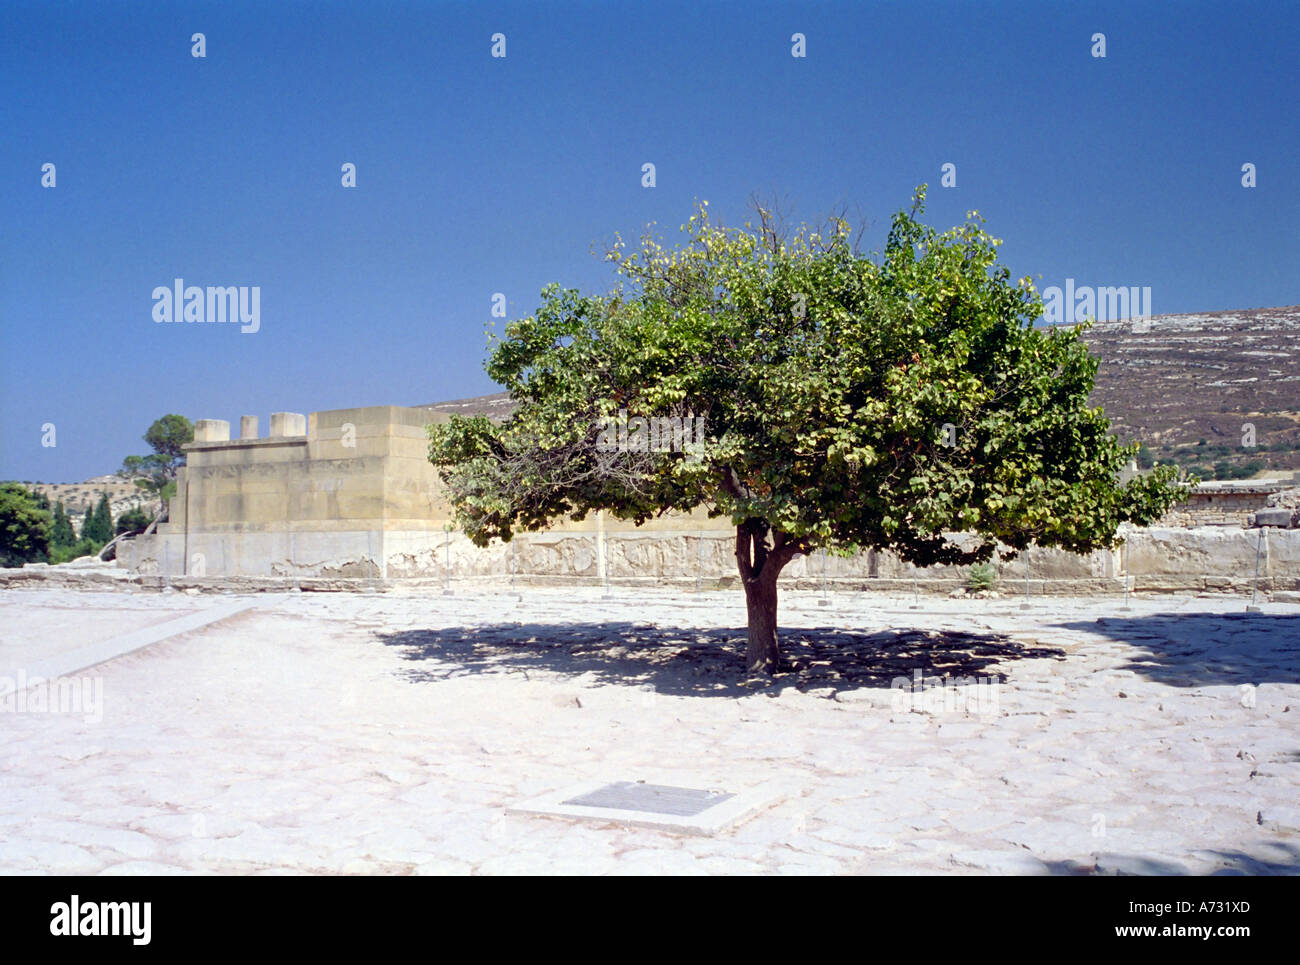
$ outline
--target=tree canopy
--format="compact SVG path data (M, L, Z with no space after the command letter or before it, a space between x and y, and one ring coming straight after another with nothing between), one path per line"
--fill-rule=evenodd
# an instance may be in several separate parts
M27 562L43 562L48 551L54 518L48 508L48 498L15 482L0 483L0 567L20 566Z
M486 371L511 395L516 407L503 424L463 416L430 428L430 459L439 466L463 530L479 545L599 510L640 523L659 514L702 508L735 524L737 562L749 605L749 664L756 671L776 668L776 577L793 556L823 547L832 551L887 550L917 565L985 562L1001 544L1017 551L1033 543L1082 553L1115 544L1120 523L1148 523L1164 512L1180 493L1171 466L1120 483L1118 475L1137 448L1120 446L1102 411L1087 405L1098 363L1074 329L1033 327L1043 305L1028 277L1013 284L978 216L943 232L920 223L926 190L921 187L910 210L895 214L885 250L872 258L857 251L844 219L788 233L760 206L758 224L730 230L711 223L705 201L682 227L687 243L670 252L649 235L632 251L619 240L607 256L620 277L610 293L589 296L551 284L535 315L509 323L491 348ZM688 446L655 446L647 428L653 418L704 420L703 439ZM611 448L610 419L628 427Z
M169 414L154 421L143 437L153 450L151 454L127 456L117 475L135 481L136 486L160 499L168 499L175 491L175 481L178 469L185 461L183 446L193 440L194 430L191 421L181 415Z

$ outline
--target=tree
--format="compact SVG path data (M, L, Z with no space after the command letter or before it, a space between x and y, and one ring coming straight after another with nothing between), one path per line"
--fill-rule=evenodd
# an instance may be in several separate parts
M101 497L82 532L83 538L88 538L101 546L111 540L114 536L112 515L107 493L101 493Z
M44 561L48 552L53 518L48 509L48 499L41 494L27 489L18 483L0 483L0 566L20 566L27 562Z
M143 437L154 451L144 456L133 455L125 458L118 475L135 481L136 486L160 500L168 500L175 492L175 481L178 469L185 463L183 445L193 441L193 424L182 415L168 414L154 421Z
M121 514L116 520L115 531L118 536L124 534L135 535L140 534L148 527L152 518L137 506Z
M50 547L65 547L75 544L76 538L73 528L62 501L58 501L55 507L50 538Z
M874 547L921 566L987 562L1001 543L1015 553L1034 543L1082 553L1116 544L1119 524L1152 522L1179 496L1175 469L1165 466L1121 484L1117 476L1138 449L1119 445L1101 411L1087 405L1098 363L1072 328L1035 329L1043 304L1028 278L1014 285L977 217L942 233L918 222L926 191L921 187L911 211L896 214L883 255L859 254L842 217L819 230L801 226L791 237L762 206L757 227L726 229L710 224L705 201L684 227L688 243L671 253L647 236L632 253L619 241L607 256L622 277L610 294L594 297L548 285L536 315L510 323L493 343L486 369L516 403L506 422L460 417L430 428L430 460L439 467L460 526L479 545L599 510L636 522L701 506L735 524L735 554L747 601L749 670L770 673L778 667L777 578L792 558L819 548L844 554ZM653 443L650 418L705 420L704 442L667 451ZM611 419L628 429L611 435Z

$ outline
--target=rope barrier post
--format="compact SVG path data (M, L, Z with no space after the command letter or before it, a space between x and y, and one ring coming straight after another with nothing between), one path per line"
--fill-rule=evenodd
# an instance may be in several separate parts
M450 558L449 553L450 533L450 529L444 527L445 540L444 541L444 586L443 595L448 596L453 595L450 586Z
M1262 612L1261 608L1257 604L1257 595L1260 561L1262 554L1267 530L1267 526L1261 526L1259 539L1257 545L1257 550L1254 576L1252 584L1252 591L1251 602L1246 609L1247 612Z
M223 535L221 539L221 556L223 584L222 589L222 594L230 594L228 559L226 547L226 539Z
M1125 582L1123 610L1130 610L1130 590L1131 580L1130 557L1130 539L1131 533L1126 530L1125 538L1124 559Z
M603 569L604 577L604 591L603 600L609 600L613 599L610 587L610 568L609 537L607 532L602 532L599 537L602 541L602 545L604 549L604 565Z

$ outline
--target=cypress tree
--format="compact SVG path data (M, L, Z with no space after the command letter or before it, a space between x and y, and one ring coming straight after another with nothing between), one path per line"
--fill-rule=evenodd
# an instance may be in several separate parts
M113 539L113 520L107 494L103 493L99 502L95 508L90 523L91 529L88 535L97 543L102 545Z
M92 505L88 504L83 518L80 533L80 538L84 539L89 538L93 530L94 509Z
M55 505L53 526L51 531L50 546L70 546L76 543L76 539L73 528L62 501L58 501Z

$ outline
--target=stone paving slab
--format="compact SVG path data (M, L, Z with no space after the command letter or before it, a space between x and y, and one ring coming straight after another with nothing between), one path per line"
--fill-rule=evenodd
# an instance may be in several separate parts
M68 627L68 614L62 614L62 631L48 631L36 642L28 632L28 645L13 649L6 647L0 649L0 657L9 665L0 670L0 699L8 697L26 681L46 681L73 675L171 637L207 626L253 608L259 601L244 599L212 603L197 611L175 616L175 608L142 619L140 614L133 614L135 622L147 624L131 632L102 639L105 622L102 612L95 614L93 628L84 626L87 615L85 607L77 607L83 625L79 631ZM45 617L44 608L38 607L24 612Z
M946 600L913 612L906 598L863 597L818 607L816 592L782 597L782 640L794 667L760 688L743 687L743 608L736 592L676 595L658 590L601 601L599 590L529 590L522 595L414 593L196 597L205 606L258 605L234 619L196 628L100 664L104 710L99 720L55 712L0 713L0 871L7 873L760 874L891 874L1300 873L1300 607L1275 603L1246 615L1241 599L1147 598L1122 613L1106 600L1067 600L1027 611ZM654 779L668 767L682 786L731 789L781 781L782 794L741 825L705 838L615 824L585 825L511 812L517 804L585 782ZM0 590L0 626L47 621L48 591ZM141 591L75 593L87 607L168 608L176 598ZM976 681L951 697L943 674ZM996 681L996 705L977 700Z
M180 595L173 596L164 607L157 598L137 598L133 595L113 594L105 604L91 605L79 598L82 594L43 589L26 591L31 604L24 607L22 620L0 624L0 676L13 676L13 671L107 638L120 636L170 620L211 604L211 599L203 600Z

